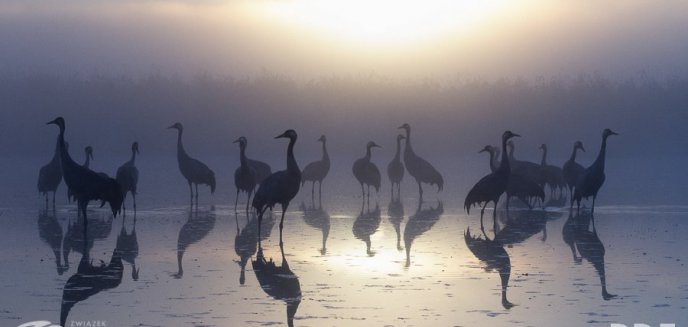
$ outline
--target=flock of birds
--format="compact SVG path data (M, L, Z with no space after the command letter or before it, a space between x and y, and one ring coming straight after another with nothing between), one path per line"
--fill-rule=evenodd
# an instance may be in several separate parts
M571 211L575 202L579 211L582 199L592 197L592 210L593 214L596 197L605 179L604 169L607 137L618 134L606 128L602 134L602 143L596 160L586 169L575 161L577 150L586 151L580 141L575 142L571 156L562 168L547 164L547 148L545 144L541 145L543 156L540 164L515 159L513 154L515 147L510 139L520 136L510 131L503 132L500 149L489 144L480 151L489 153L491 173L479 180L469 191L463 204L468 214L473 206L481 206L481 223L486 206L492 201L495 206L492 217L496 219L497 204L502 195L506 193L507 211L510 197L516 197L531 208L537 200L544 201L545 195L544 188L548 187L552 195L569 190ZM243 136L234 141L240 148L240 165L234 173L236 192L235 211L240 191L247 194L246 210L250 211L249 202L258 216L258 235L264 213L279 203L281 207L280 240L281 245L284 216L292 200L307 181L312 183L312 197L317 183L320 196L323 181L330 171L330 160L327 148L327 138L323 135L317 140L322 143L322 159L308 164L302 171L299 167L293 151L298 136L294 130L290 129L274 138L289 138L285 170L273 172L267 163L247 158L246 150L249 141ZM131 193L135 211L138 176L135 160L139 151L137 142L133 142L131 159L118 168L115 179L89 169L89 164L93 157L91 147L86 147L86 162L81 166L70 157L65 139L65 121L61 116L47 123L57 125L59 129L55 153L51 161L40 169L37 189L44 195L48 206L48 193L53 192L53 207L55 203L55 192L63 177L72 197L76 200L80 214L86 219L86 207L89 201L101 200L101 208L107 201L115 217L124 208L124 200L127 193ZM398 195L405 171L415 179L421 199L423 195L422 183L437 187L438 192L443 189L444 181L441 174L427 161L414 152L411 142L411 127L406 123L399 127L406 133L396 136L396 154L386 169L394 197L395 184ZM184 129L182 123L176 123L168 128L177 130L177 156L180 172L188 183L192 206L194 199L198 205L198 185L209 185L212 194L216 187L215 174L207 165L188 155L183 145L182 138ZM376 165L371 161L372 149L380 146L371 141L367 143L365 156L353 162L352 173L360 184L362 196L369 198L371 185L378 193L381 185L381 174ZM400 150L404 140L403 160Z

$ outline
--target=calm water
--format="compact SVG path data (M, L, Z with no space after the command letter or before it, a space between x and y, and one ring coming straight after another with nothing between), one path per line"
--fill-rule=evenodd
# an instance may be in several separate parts
M426 199L420 205L412 185L402 191L402 200L392 202L385 191L362 208L362 198L344 194L355 194L356 184L341 191L325 187L322 201L310 199L310 186L292 202L285 219L283 250L279 245L279 212L263 221L263 233L258 238L256 218L233 211L233 198L201 191L202 204L195 210L186 205L182 180L170 179L176 191L153 196L140 195L138 213L112 219L107 210L91 205L86 243L83 223L76 220L76 206L64 203L64 188L59 190L56 210L44 210L42 199L32 194L8 199L1 209L0 266L0 326L17 326L28 321L45 320L58 324L62 316L70 327L76 322L104 322L109 326L257 326L286 325L293 319L294 326L608 326L612 323L688 324L688 275L685 237L688 233L688 207L618 207L599 205L593 221L588 213L570 217L566 209L498 211L497 227L492 225L492 211L487 211L482 230L478 210L466 216L460 194L426 192Z

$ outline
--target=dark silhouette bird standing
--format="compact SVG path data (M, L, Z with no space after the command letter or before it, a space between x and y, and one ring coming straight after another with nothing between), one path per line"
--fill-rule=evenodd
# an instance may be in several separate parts
M48 193L53 192L53 200L52 202L54 208L55 204L55 195L57 188L62 180L63 175L62 172L60 158L60 140L58 136L56 143L56 145L53 157L49 163L40 168L37 186L39 193L45 196L46 209L48 206Z
M312 181L312 198L314 198L314 187L316 180L319 184L319 198L321 195L322 182L327 175L329 171L330 167L330 160L326 145L326 136L322 135L317 141L322 142L322 160L312 162L306 165L302 173L301 185L308 181Z
M585 169L580 164L576 163L576 155L578 149L585 152L582 142L576 141L574 144L572 153L570 157L564 164L562 170L562 174L568 188L570 196L573 196L573 190L575 186L577 180Z
M583 198L593 197L592 204L591 213L594 213L595 202L598 192L605 180L605 175L604 171L605 165L606 143L609 136L618 134L609 129L605 129L602 134L602 141L599 153L593 164L584 170L577 180L573 196L571 199L570 210L572 208L574 201L577 202L577 210L580 211L580 203Z
M101 200L101 208L107 201L109 204L114 217L120 212L123 201L123 197L119 183L114 179L97 173L81 166L72 160L66 149L64 138L65 128L65 121L61 116L46 124L56 124L60 128L59 141L60 155L62 171L67 185L72 191L77 199L78 209L82 212L85 224L87 223L86 210L88 202L92 200Z
M375 164L371 162L371 149L374 147L381 147L374 142L371 141L367 143L366 150L366 155L362 158L356 160L353 165L352 170L355 177L361 186L362 194L362 198L366 198L366 193L364 189L364 185L367 185L368 192L367 194L368 200L370 196L370 186L375 187L377 193L379 192L381 181L381 176L379 170Z
M566 183L564 180L563 175L562 168L553 165L549 165L547 162L548 149L546 144L541 144L540 149L542 150L541 167L546 179L545 180L550 189L550 197L554 198L556 192L559 191L561 196L561 191L566 187Z
M509 180L506 191L506 208L508 211L511 197L516 197L531 209L532 209L532 200L539 198L543 202L545 196L542 187L518 174L510 173ZM488 145L478 152L487 152L490 156L490 162L491 170L493 173L497 171L500 163L496 160L498 148Z
M273 173L260 184L259 188L254 197L252 205L257 211L258 215L258 233L260 236L260 227L264 212L268 209L272 209L275 204L280 204L282 208L281 220L279 225L280 231L280 244L282 244L282 234L284 217L290 202L296 195L300 189L301 179L301 172L295 159L293 149L298 136L292 128L274 138L288 138L290 140L287 151L287 169Z
M214 172L203 163L189 156L186 152L182 143L183 125L178 122L167 128L171 129L175 129L178 131L177 152L178 165L181 173L187 181L189 186L190 192L191 202L193 205L194 193L192 188L192 184L195 184L196 193L195 195L196 205L198 205L198 184L202 184L209 185L211 189L211 194L214 193L216 185L215 176Z
M503 151L499 168L494 172L489 174L478 181L469 192L465 199L464 206L468 213L470 213L470 207L476 204L484 203L481 210L481 224L485 208L489 202L494 202L495 208L493 215L494 222L496 222L496 210L498 201L502 193L506 191L511 173L509 159ZM506 148L506 143L510 138L520 136L510 131L505 131L502 136L502 148Z
M397 195L401 194L400 193L400 184L403 179L405 169L403 164L400 159L401 145L401 140L406 138L402 135L397 135L396 142L396 150L395 155L391 162L387 165L387 172L391 185L392 198L394 195L394 185L397 184Z
M408 172L416 181L418 185L420 198L422 199L423 193L421 183L427 183L431 185L437 185L439 191L443 190L443 179L440 173L426 160L416 155L411 146L411 136L410 138L411 129L409 124L406 123L398 128L406 130L406 141L404 153L404 163Z
M239 143L240 149L240 166L234 171L234 181L236 189L235 208L234 206L235 213L237 206L240 191L247 192L246 211L248 212L251 197L257 184L256 171L249 163L245 153L247 142L245 137L241 137L232 143Z
M124 200L128 192L132 194L134 212L136 209L136 202L137 186L139 173L135 163L136 156L139 152L138 142L133 142L131 149L132 153L131 159L118 168L116 175L116 179L119 183L122 190ZM126 208L123 202L123 207L126 214Z

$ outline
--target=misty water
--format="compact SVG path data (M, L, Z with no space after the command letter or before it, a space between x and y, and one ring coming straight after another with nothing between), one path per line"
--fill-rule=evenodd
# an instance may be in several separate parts
M426 186L425 199L419 204L416 186L408 179L403 183L401 200L392 202L387 184L365 204L358 193L358 186L349 171L336 165L324 184L322 199L311 199L309 183L292 202L285 219L283 253L279 246L279 210L264 220L259 244L255 217L233 209L233 191L227 172L220 174L218 192L213 196L202 186L199 207L188 205L188 190L172 158L149 158L139 157L140 181L137 214L130 209L125 217L113 218L108 209L89 206L88 242L83 243L83 224L76 219L76 205L66 203L64 183L58 190L56 208L45 211L43 198L35 195L33 184L4 191L1 238L0 322L4 326L15 326L29 321L46 320L58 324L64 303L72 304L64 314L67 322L105 321L108 326L255 326L286 325L293 314L294 326L570 326L673 322L678 326L688 323L688 278L683 244L687 230L688 206L608 205L599 200L592 223L588 210L570 217L567 208L498 210L497 230L492 224L491 211L487 209L482 231L478 209L466 215L459 184L438 193ZM67 291L66 282L79 273L83 284Z

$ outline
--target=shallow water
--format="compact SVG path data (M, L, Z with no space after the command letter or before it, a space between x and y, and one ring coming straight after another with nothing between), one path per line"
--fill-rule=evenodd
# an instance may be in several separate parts
M465 214L459 195L426 190L426 200L420 204L412 187L402 190L403 199L391 202L387 192L371 198L369 206L353 195L355 187L341 191L325 188L322 201L311 199L309 185L293 202L285 217L283 252L279 245L279 211L264 219L259 239L256 218L239 211L236 215L228 200L202 192L198 209L183 204L183 191L139 197L138 213L112 219L108 210L90 206L87 242L83 242L83 222L77 222L75 205L65 204L59 191L57 208L45 211L41 198L25 197L4 205L0 218L4 227L0 233L0 275L0 326L16 326L29 321L45 320L58 324L62 315L67 327L79 322L103 322L110 326L256 326L287 325L292 318L294 326L571 326L646 323L654 327L662 323L688 324L688 273L684 248L687 230L688 206L598 206L593 220L588 213L571 217L566 209L498 211L497 227L493 225L491 209L486 211L482 230L478 209ZM155 200L167 197L178 200Z

